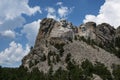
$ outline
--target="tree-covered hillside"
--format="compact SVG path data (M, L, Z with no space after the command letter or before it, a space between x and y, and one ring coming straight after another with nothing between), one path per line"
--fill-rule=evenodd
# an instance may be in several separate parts
M74 61L69 61L69 59L67 59L67 65L68 63L67 70L62 70L64 69L60 68L56 71L53 71L52 65L51 67L48 72L49 73L44 73L39 71L37 68L35 69L31 72L27 72L27 70L22 67L18 68L4 68L0 67L0 80L94 80L95 76L95 75L99 78L103 80L120 80L120 65L113 65L113 70L111 73L107 68L106 66L105 68L105 65L99 62L97 62L94 64L93 65L90 61L86 60L82 62L81 66L77 65Z

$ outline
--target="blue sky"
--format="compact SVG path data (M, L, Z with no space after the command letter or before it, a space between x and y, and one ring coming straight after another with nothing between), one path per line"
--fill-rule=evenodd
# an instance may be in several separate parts
M34 42L40 26L39 24L42 19L46 17L49 18L53 18L57 20L59 20L62 18L64 18L71 22L75 25L78 26L83 23L90 21L93 21L99 24L103 22L109 23L110 24L116 28L120 25L120 11L118 10L120 7L120 1L118 0L0 0L0 65L6 67L16 67L20 65L21 64L21 60L24 56L28 54L30 46L34 46Z
M72 12L68 15L67 16L68 18L67 19L72 22L74 23L72 24L79 25L83 22L83 18L84 19L86 14L90 14L97 15L99 12L99 10L101 6L102 5L104 4L104 0L75 0L77 1L69 0L59 0L61 1L57 0L51 0L53 1L49 0L45 1L47 0L29 0L29 5L32 7L37 6L35 5L40 6L41 6L42 13L45 13L41 15L39 14L35 14L37 15L32 17L32 18L37 19L41 18L46 17L47 13L45 10L46 7L52 7L57 10L57 9L61 7L59 5L55 5L59 2L62 2L62 6L68 7L69 8L73 8ZM30 18L30 20L29 23L31 20Z

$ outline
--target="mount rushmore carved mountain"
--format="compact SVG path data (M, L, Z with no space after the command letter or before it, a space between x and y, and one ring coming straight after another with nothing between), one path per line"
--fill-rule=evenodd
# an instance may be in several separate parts
M97 62L98 63L104 64L107 69L112 73L113 67L115 65L120 65L120 42L119 44L120 38L120 27L119 27L116 29L114 29L114 27L106 23L103 23L98 25L94 22L88 22L77 27L78 26L75 26L71 23L65 20L57 21L51 18L45 18L41 21L40 26L40 28L36 39L34 47L31 47L31 49L28 55L25 56L22 61L22 65L25 69L26 67L29 72L31 72L34 68L38 68L39 71L44 71L42 72L46 73L52 68L54 72L58 70L60 68L64 70L68 70L69 62L79 65L80 68L82 64L82 63L87 60L91 62L94 66ZM101 80L101 78L94 73L93 77L94 76L97 76L98 79L93 79L96 80Z

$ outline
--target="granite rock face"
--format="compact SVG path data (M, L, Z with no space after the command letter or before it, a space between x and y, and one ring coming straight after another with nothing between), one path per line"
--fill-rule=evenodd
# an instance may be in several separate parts
M96 28L96 23L92 22L87 22L87 23L80 25L80 27L78 29L78 35L80 36L84 36L85 38L96 39L96 34L95 36Z
M53 19L49 18L45 18L41 21L40 26L39 33L38 33L34 47L31 50L28 55L25 56L22 61L22 66L28 69L28 71L32 71L32 69L37 68L41 71L47 73L51 65L52 65L54 70L56 70L60 67L66 70L67 63L66 62L66 58L67 54L71 53L71 60L73 60L78 64L82 64L80 63L86 59L87 59L93 63L94 63L97 61L103 63L111 70L112 63L113 64L120 64L120 58L119 58L113 54L112 54L104 49L104 48L101 48L97 45L92 45L92 46L83 41L78 39L76 41L75 39L76 35L79 39L79 37L84 37L85 39L89 39L94 41L96 44L100 44L101 43L106 48L110 46L109 45L110 43L114 43L115 38L116 34L118 36L120 33L120 29L114 29L113 27L106 23L104 23L97 25L93 22L90 22L80 25L80 27L76 27L71 23L65 20L57 21Z
M116 30L116 37L120 37L120 25Z
M83 36L86 38L89 38L93 40L99 44L102 43L100 44L105 45L114 41L114 38L116 34L115 30L116 31L112 26L106 23L101 23L103 24L95 25L97 24L93 22L89 22L87 23L86 23L80 26L79 28L78 35Z

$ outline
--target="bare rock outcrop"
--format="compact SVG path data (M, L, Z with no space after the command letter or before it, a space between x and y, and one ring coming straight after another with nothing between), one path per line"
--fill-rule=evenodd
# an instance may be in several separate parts
M28 55L25 56L22 61L22 66L27 68L29 70L27 71L32 71L32 69L37 68L41 71L45 72L46 74L49 70L50 66L52 66L54 70L56 70L60 67L66 70L67 63L66 62L66 58L67 54L71 53L71 60L73 60L78 64L80 65L83 60L87 59L93 63L93 64L97 61L102 63L106 66L111 70L112 65L115 64L120 64L120 58L119 58L113 54L112 54L104 49L105 48L109 49L108 46L111 46L108 44L114 44L115 35L118 35L120 31L119 27L117 30L113 28L113 27L106 23L103 23L99 25L95 25L97 24L93 22L90 22L83 24L79 27L76 27L72 25L73 24L65 20L57 21L53 19L49 18L45 18L41 21L40 26L39 33L38 33L34 47L31 50ZM75 40L75 38L76 36L83 37L87 40L88 39L93 40L96 44L91 45L89 44L85 41L79 39ZM97 45L101 43L106 47L101 48L101 47Z

